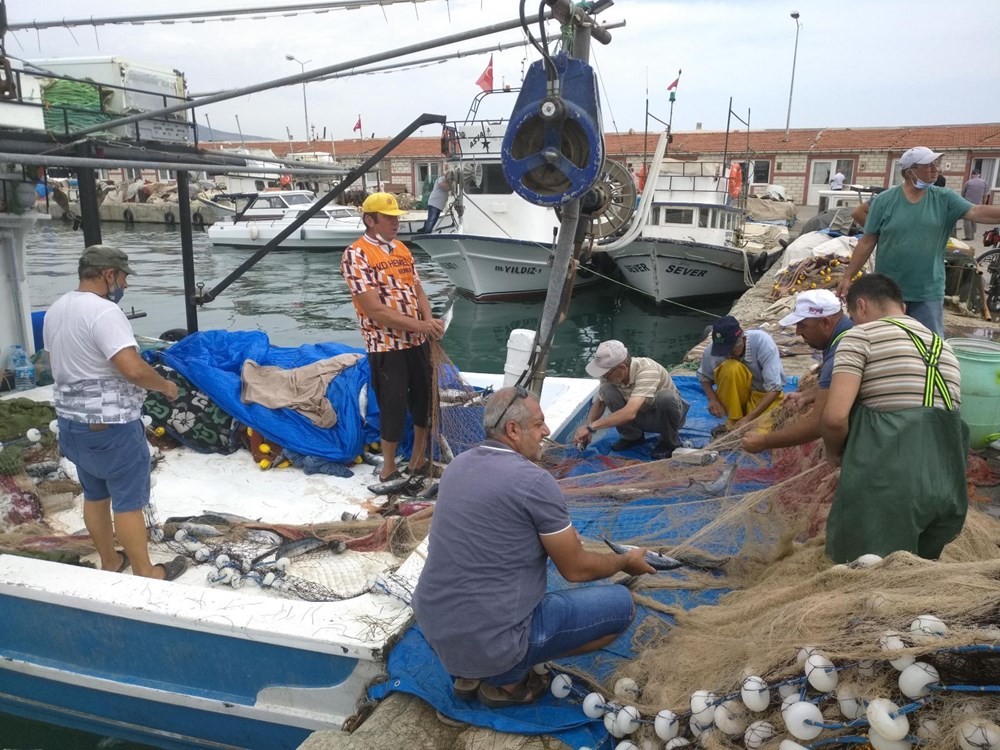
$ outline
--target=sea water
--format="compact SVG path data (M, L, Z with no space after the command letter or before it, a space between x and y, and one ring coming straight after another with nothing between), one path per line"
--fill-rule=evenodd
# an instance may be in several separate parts
M327 341L363 346L355 313L339 268L341 252L274 251L198 312L199 329L264 330L274 345L288 346ZM614 338L623 341L634 355L651 357L665 365L678 364L686 352L699 341L715 316L728 312L732 299L686 302L686 306L656 305L639 293L609 282L575 293L567 320L558 328L548 367L549 374L586 378L585 365L601 341ZM436 317L452 308L452 319L442 345L461 371L502 372L509 332L516 328L536 329L542 302L477 303L457 295L444 273L423 251L413 248L416 266ZM138 335L157 336L171 328L186 328L179 230L156 226L102 226L103 242L126 251L134 271L121 306L125 311L146 314L131 321ZM41 222L28 236L27 269L32 310L43 310L65 292L77 287L77 262L84 248L83 234L60 222ZM41 750L97 750L101 737L0 715L3 747L29 747ZM234 248L213 248L202 231L194 234L195 279L211 290L252 253ZM144 750L142 745L114 741L114 750Z

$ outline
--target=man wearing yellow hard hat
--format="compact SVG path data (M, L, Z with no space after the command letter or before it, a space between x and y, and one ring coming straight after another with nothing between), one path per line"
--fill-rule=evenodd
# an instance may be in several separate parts
M381 413L380 431L384 460L380 476L381 483L399 481L401 490L405 479L396 466L396 449L403 436L406 413L410 412L414 425L413 449L409 465L411 477L428 472L430 465L427 453L427 429L430 421L432 384L429 340L439 340L444 334L444 321L433 318L429 302L423 289L409 249L398 239L399 217L405 214L392 194L380 192L369 196L362 205L365 234L346 249L342 257L341 270L348 285L361 327L371 372L371 382Z

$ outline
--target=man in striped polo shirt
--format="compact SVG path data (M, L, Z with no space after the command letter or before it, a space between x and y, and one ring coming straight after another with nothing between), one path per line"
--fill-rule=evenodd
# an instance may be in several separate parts
M906 315L901 289L888 275L869 274L854 282L847 294L848 312L857 325L842 336L836 353L830 391L822 419L822 433L829 462L842 466L840 482L827 522L827 553L835 562L848 562L866 554L886 555L901 549L931 560L939 557L944 546L962 531L967 508L966 465L970 434L960 415L960 369L951 347L917 320Z

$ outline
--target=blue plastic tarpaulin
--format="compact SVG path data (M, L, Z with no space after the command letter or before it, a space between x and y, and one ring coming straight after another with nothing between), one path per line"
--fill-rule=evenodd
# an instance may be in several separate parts
M162 361L182 374L229 415L260 432L280 445L301 454L320 457L334 462L349 463L362 452L364 445L379 439L379 410L370 386L370 373L366 356L331 379L326 394L338 416L337 424L330 429L319 428L303 415L291 409L273 409L257 404L243 403L240 398L242 366L249 359L261 365L292 369L346 353L364 353L360 349L336 343L309 344L294 348L272 346L266 334L259 332L233 332L214 330L192 333L161 353Z

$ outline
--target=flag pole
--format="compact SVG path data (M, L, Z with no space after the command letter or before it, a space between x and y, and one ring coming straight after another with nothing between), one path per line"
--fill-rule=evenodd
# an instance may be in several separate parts
M676 98L676 84L669 92L670 111L669 112L667 130L667 141L664 153L665 155L669 150L670 144L672 137L672 120ZM682 69L679 69L677 78L675 82L679 85L679 80L682 73Z
M647 145L648 139L649 101L648 86L648 65L646 71L645 113L643 151L642 172L643 180L645 180L647 175L648 167L647 161L648 157L648 149Z

